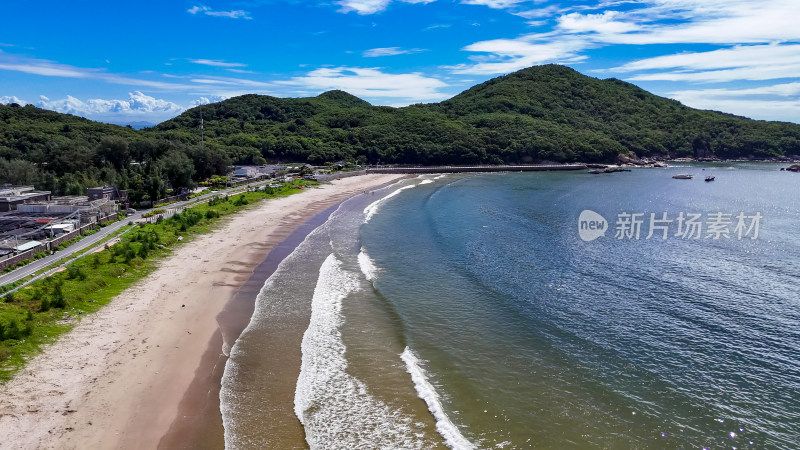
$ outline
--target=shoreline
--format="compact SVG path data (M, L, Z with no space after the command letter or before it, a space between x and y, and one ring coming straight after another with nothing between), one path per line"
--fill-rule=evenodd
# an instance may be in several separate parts
M220 409L220 394L222 379L232 345L248 325L255 310L256 298L269 277L276 271L280 263L296 249L312 231L324 223L344 200L340 200L323 211L317 213L294 228L285 239L272 248L265 258L255 269L247 281L243 283L217 316L220 327L209 342L191 385L187 390L178 408L178 413L166 434L160 440L158 447L167 449L174 448L224 448L224 431ZM224 347L224 353L219 352Z
M217 428L213 420L194 420L197 429L222 434L218 395L212 395L213 380L220 380L224 364L220 364L223 332L217 318L241 289L250 293L255 286L243 289L260 263L296 229L314 215L354 195L404 177L389 175L369 175L340 179L296 195L267 201L233 216L212 233L200 235L161 261L157 270L121 294L97 313L83 318L82 322L36 356L11 380L0 388L0 433L6 437L0 447L12 442L15 448L151 448L159 446L190 447L191 432L181 432L193 419L184 414L188 409L213 411L212 399L216 399ZM218 448L221 441L196 436L195 443L202 442L204 447Z

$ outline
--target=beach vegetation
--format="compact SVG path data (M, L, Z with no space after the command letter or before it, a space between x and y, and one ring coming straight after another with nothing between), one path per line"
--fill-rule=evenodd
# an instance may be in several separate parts
M142 214L142 218L148 218L152 217L156 215L163 214L166 210L161 208L157 208L146 213Z
M24 365L27 359L38 352L42 345L53 342L59 336L73 327L85 315L96 311L124 290L154 270L160 260L171 252L174 247L190 241L196 234L212 231L221 218L255 204L260 200L290 195L301 191L290 184L271 192L259 191L246 192L236 196L237 201L229 201L227 197L220 197L214 206L202 203L156 223L143 223L120 237L120 241L99 251L87 254L67 266L65 270L54 273L0 299L0 382L7 380ZM303 180L297 184L311 184Z

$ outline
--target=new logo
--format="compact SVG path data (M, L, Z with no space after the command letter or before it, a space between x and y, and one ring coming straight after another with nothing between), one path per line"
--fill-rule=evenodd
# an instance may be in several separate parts
M608 229L608 223L604 217L594 211L588 210L581 211L578 221L578 229L580 238L586 242L592 241L604 235Z

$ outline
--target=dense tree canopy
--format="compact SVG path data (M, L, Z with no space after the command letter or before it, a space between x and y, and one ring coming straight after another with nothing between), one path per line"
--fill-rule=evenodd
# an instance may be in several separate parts
M441 103L413 105L405 108L376 107L343 91L330 91L313 98L280 98L258 95L246 95L188 110L176 118L144 130L109 125L27 106L0 106L0 181L35 185L62 194L80 193L87 185L112 184L131 191L133 200L147 200L173 190L185 189L213 175L225 173L230 164L262 164L266 162L321 162L342 160L418 164L515 163L545 161L614 161L619 154L673 157L765 158L800 154L800 124L756 121L723 113L690 109L675 101L659 97L617 79L597 80L560 65L536 66L487 81ZM204 139L201 143L201 116Z

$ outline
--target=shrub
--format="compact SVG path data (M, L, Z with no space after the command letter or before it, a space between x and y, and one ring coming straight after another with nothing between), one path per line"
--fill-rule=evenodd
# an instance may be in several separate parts
M52 300L50 304L54 308L58 308L62 309L66 307L67 303L63 293L62 287L62 283L59 283L54 286L52 295L51 296Z
M23 328L21 328L17 319L12 319L8 326L6 328L2 336L2 340L21 340L24 336L24 332Z
M85 280L86 276L84 272L81 269L81 268L74 264L73 264L69 266L68 265L67 274L68 279L75 279L77 278L81 280Z
M236 206L243 206L248 204L249 203L247 199L245 197L243 193L242 195L238 196L236 200L235 200L233 204Z
M229 200L227 196L223 197L215 197L210 200L209 199L208 206L215 206L222 203L228 202Z

